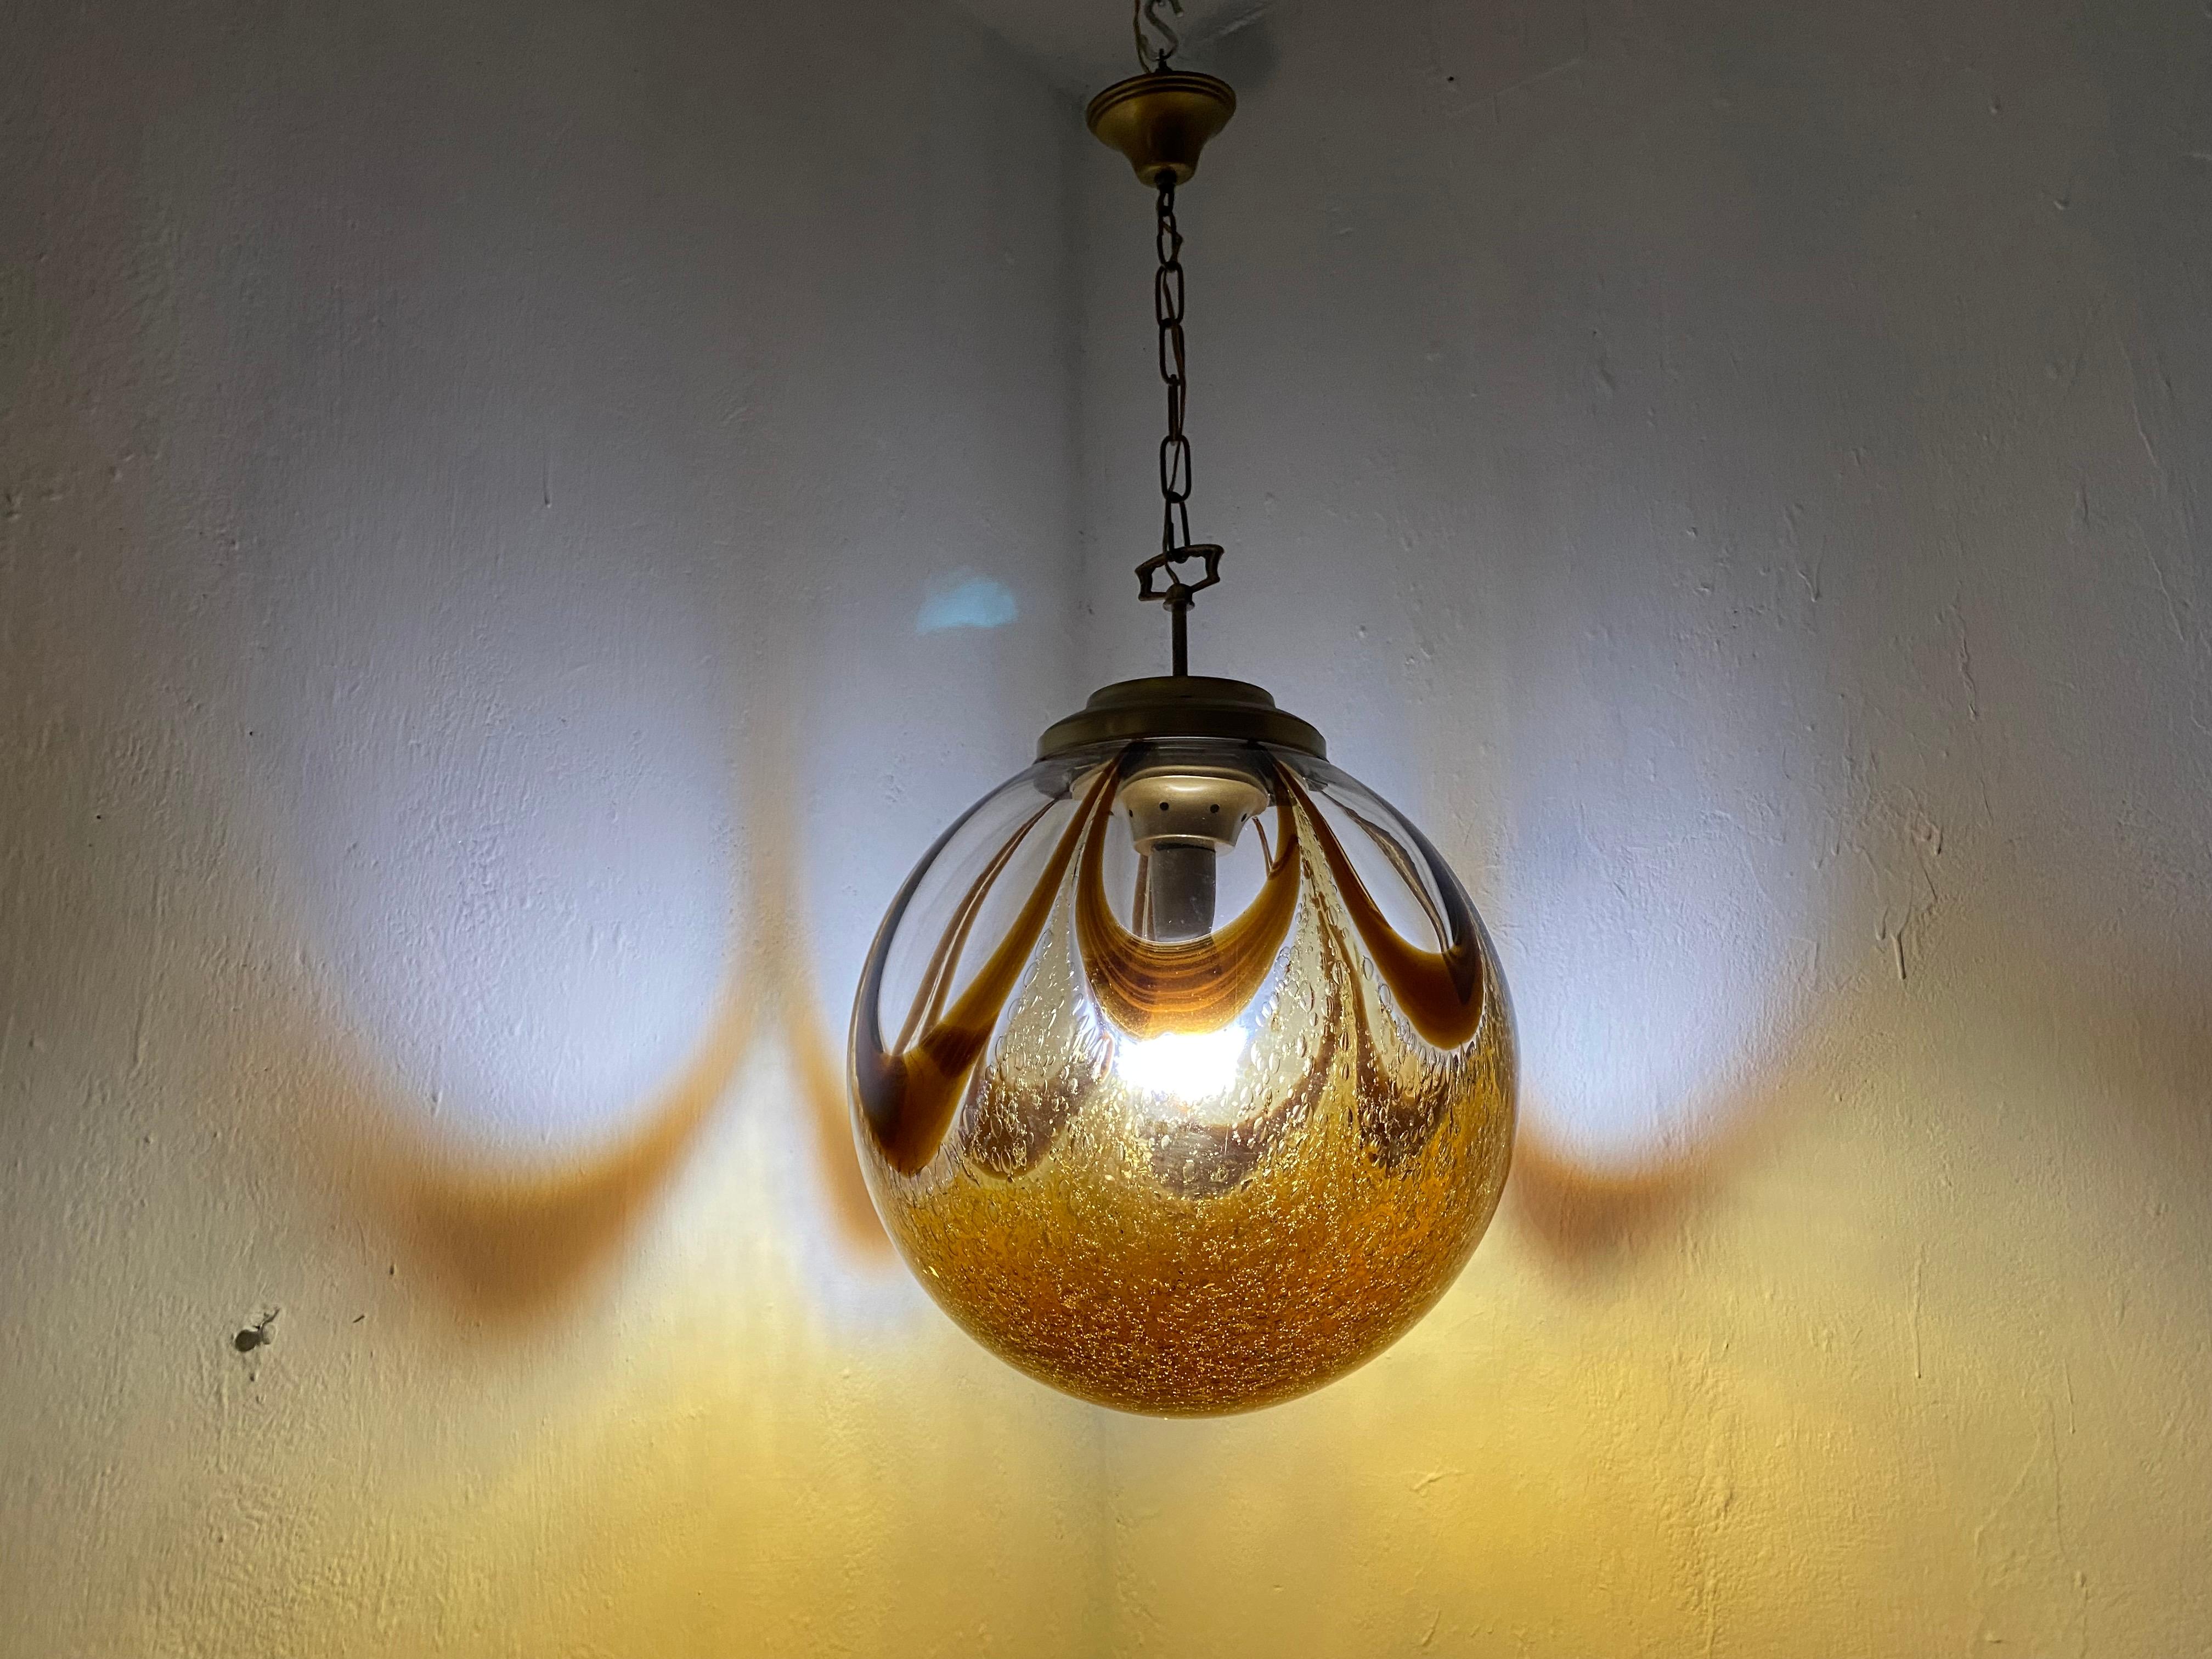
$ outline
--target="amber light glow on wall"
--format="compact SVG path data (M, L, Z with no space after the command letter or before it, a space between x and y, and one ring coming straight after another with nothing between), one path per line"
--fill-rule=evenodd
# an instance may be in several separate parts
M837 0L825 10L398 6L356 15L41 8L13 20L0 79L0 1655L1037 1655L2194 1654L2212 1643L2207 963L2212 963L2212 635L2203 535L2212 486L2204 19L2195 3L1274 7L1189 13L1188 59L1237 86L1235 142L1186 200L1206 522L1255 574L1236 606L1193 617L1199 662L1267 685L1458 872L1515 1000L1521 1095L1510 1176L1480 1249L1400 1342L1322 1390L1228 1419L1151 1419L1069 1398L994 1358L911 1281L872 1218L841 1088L845 1009L905 872L1096 685L1158 667L1159 619L1127 602L1129 556L1152 545L1151 202L1080 127L1080 100L1126 57L1127 15Z

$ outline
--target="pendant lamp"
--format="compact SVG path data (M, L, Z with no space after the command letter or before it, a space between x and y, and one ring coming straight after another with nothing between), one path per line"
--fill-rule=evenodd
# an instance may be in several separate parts
M1142 73L1101 92L1086 112L1091 131L1124 154L1158 199L1156 308L1168 421L1160 453L1163 546L1138 568L1139 597L1169 613L1172 673L1109 685L1042 733L1034 761L948 828L900 887L866 961L853 1016L849 1069L858 1153L879 1214L904 1260L941 1306L985 1347L1048 1384L1115 1408L1166 1415L1227 1413L1280 1402L1345 1374L1403 1334L1450 1285L1492 1218L1507 1171L1514 1127L1515 1053L1511 1011L1492 946L1458 878L1417 827L1329 761L1322 734L1252 684L1189 673L1186 618L1196 596L1218 583L1224 549L1189 538L1182 270L1175 197L1237 105L1224 82L1170 67L1176 42L1151 3L1135 19Z

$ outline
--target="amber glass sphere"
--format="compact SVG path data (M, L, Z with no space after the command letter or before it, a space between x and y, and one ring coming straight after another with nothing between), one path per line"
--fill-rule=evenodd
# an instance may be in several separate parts
M1190 1415L1250 1409L1295 1396L1358 1366L1408 1329L1450 1285L1491 1220L1507 1172L1515 1112L1511 1013L1492 946L1461 885L1425 838L1382 801L1315 755L1259 741L1188 738L1095 743L1041 760L981 800L931 849L900 891L872 949L854 1017L852 1060L856 1138L869 1186L890 1235L923 1285L966 1331L1019 1369L1073 1395L1133 1412Z

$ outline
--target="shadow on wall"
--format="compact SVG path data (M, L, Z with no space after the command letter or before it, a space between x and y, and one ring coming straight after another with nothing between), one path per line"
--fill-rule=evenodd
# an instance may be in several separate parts
M672 1001L646 973L607 977L590 957L592 927L549 927L542 916L571 903L600 929L635 926L648 945L672 936L624 915L623 895L706 885L654 865L708 861L665 821L710 810L700 787L722 734L638 698L634 678L598 692L593 722L549 719L573 693L519 677L555 647L534 648L533 613L556 610L558 570L518 623L484 594L475 628L512 628L521 643L475 647L479 658L516 664L519 684L447 687L434 703L407 692L356 727L441 733L454 704L500 702L520 737L495 753L395 739L319 787L317 824L289 836L305 902L275 927L332 979L325 997L301 996L265 1045L301 1083L287 1127L312 1135L312 1156L471 1313L511 1322L553 1316L619 1258L728 1097L744 1056L763 1041L786 1055L827 1219L848 1261L872 1269L890 1259L851 1144L838 999L823 996L813 965L828 955L805 897L828 853L801 817L864 818L853 795L811 803L796 757L802 712L792 650L763 614L745 626L741 768L726 791L732 837L751 857L731 861L724 973L671 1078L632 1097L602 1092L585 1113L559 1101L580 1091L514 1036L607 996ZM1715 1194L1772 1131L1772 1101L1796 1039L1774 1040L1784 955L1817 928L1808 901L1778 943L1768 900L1790 885L1784 869L1729 889L1741 850L1676 832L1697 792L1642 792L1607 779L1606 818L1582 799L1577 834L1521 838L1566 851L1524 860L1508 905L1528 913L1513 981L1548 1043L1524 1113L1506 1212L1571 1269L1600 1269ZM592 827L629 806L593 780L618 775L632 726L663 728L646 781L678 780L647 817L658 834L633 839ZM401 651L416 618L389 611L380 580L357 622L364 678L385 635ZM584 1045L650 1051L650 1030L602 1020L583 1024ZM1536 745L1546 756L1602 750L1569 723ZM1588 769L1536 779L1553 801L1589 795ZM414 968L425 957L441 964L445 1008L425 998ZM489 1078L521 1099L518 1108L468 1097L471 1080ZM568 1004L550 1018L527 1007L534 988L551 983ZM428 1064L408 1049L427 1022L443 1033ZM591 994L544 970L546 957L567 957ZM1707 714L1693 722L1710 744L1725 727ZM410 820L380 805L387 799L422 802ZM586 1054L587 1079L622 1073ZM410 933L388 919L404 906L421 918ZM499 939L495 949L454 940L464 930ZM338 750L350 731L301 745ZM1724 779L1747 798L1761 781ZM882 847L842 853L882 863ZM851 765L829 787L855 788ZM314 836L343 838L336 858Z
M674 1079L618 1120L630 1127L607 1145L546 1168L519 1167L481 1152L465 1153L429 1132L422 1103L391 1083L374 1090L356 1080L377 1074L372 1063L320 1068L327 1098L301 1120L337 1127L329 1144L331 1168L476 1311L516 1318L554 1310L617 1256L693 1149L716 1109L725 1102L750 1047L765 1035L781 1041L788 1058L828 1216L838 1241L861 1264L885 1261L890 1250L851 1146L842 1062L821 1018L794 921L790 826L774 812L759 838L763 867L746 921L734 943L732 968L687 1064Z
M402 1085L368 1084L382 1068L357 1051L358 1038L343 1042L326 1029L319 1041L322 1053L354 1046L352 1062L310 1068L305 1092L323 1097L300 1103L299 1121L340 1127L325 1138L329 1167L472 1311L512 1320L553 1313L619 1255L726 1098L749 1047L764 1038L779 1043L790 1060L808 1142L836 1236L851 1259L863 1266L889 1261L889 1247L853 1152L842 1053L812 983L794 896L796 835L782 810L761 828L759 875L735 945L731 980L720 994L687 1065L649 1099L615 1115L629 1127L605 1146L550 1167L519 1167L428 1128L429 1115ZM1635 1248L1717 1191L1774 1131L1771 1097L1736 1099L1704 1115L1711 1131L1677 1138L1673 1155L1594 1162L1551 1142L1540 1114L1523 1114L1507 1212L1566 1267L1596 1267Z
M1713 1195L1776 1132L1765 1110L1747 1103L1730 1114L1725 1127L1710 1139L1667 1158L1652 1158L1631 1166L1600 1166L1581 1162L1545 1136L1539 1114L1524 1112L1518 1129L1504 1213L1533 1238L1553 1263L1570 1270L1594 1270L1642 1247Z
M757 791L750 829L756 872L738 901L726 978L675 1076L609 1120L630 1126L593 1150L548 1164L495 1156L432 1128L433 1116L351 1021L315 994L318 970L283 977L264 994L241 997L257 1035L242 1047L241 1072L286 1079L271 1103L289 1133L447 1287L459 1307L510 1322L553 1316L620 1255L727 1097L740 1060L763 1038L785 1044L801 1088L795 1098L837 1237L855 1262L880 1265L889 1255L852 1152L839 1047L811 972L799 900L800 836L790 789ZM1880 975L1850 998L1825 994L1790 1045L1742 1077L1691 1133L1635 1158L1601 1158L1547 1136L1541 1111L1526 1114L1506 1214L1566 1267L1593 1269L1641 1247L1717 1194L1790 1123L1781 1103L1828 1030L1866 1030L1865 1010L1846 1005L1885 990ZM2112 1125L2114 1137L2165 1155L2202 1160L2203 1128L2191 1103L2207 1060L2203 1030L2187 991L2205 982L2202 963L2137 961L2092 927L2025 903L2007 908L2005 938L1929 935L1929 955L1974 964L2044 963L2045 975L1984 975L2008 1000L1981 1010L1992 1042L2027 1025L2077 1036L2082 1054L2123 1058L2168 1080L2174 1109L2150 1121ZM211 889L199 927L156 910L106 912L112 893L58 892L44 921L27 914L31 939L91 935L118 961L141 959L148 940L263 932L262 959L298 965L309 957L296 919L248 920L260 911L240 871L222 872L222 836L207 830ZM75 723L56 717L17 779L39 810L16 815L21 848L63 848L123 786L116 774L139 746L125 727L89 707ZM754 770L775 777L787 769L769 733L775 720L756 716ZM238 769L212 761L178 770L202 789ZM2087 994L2100 985L2168 988L2167 1000ZM189 812L219 824L236 805L188 798ZM122 848L102 855L102 872L128 871L148 860ZM89 970L58 978L83 997L105 981ZM2050 946L2062 933L2097 949L2062 959ZM1617 1035L1611 1067L1634 1068L1633 1042ZM1986 903L1956 907L1960 930L1989 912ZM76 867L57 850L53 867Z

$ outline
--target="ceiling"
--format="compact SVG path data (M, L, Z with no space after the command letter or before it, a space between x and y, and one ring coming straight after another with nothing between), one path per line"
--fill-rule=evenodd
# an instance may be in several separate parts
M953 0L955 3L1034 60L1049 77L1073 91L1087 92L1138 70L1130 8L1125 0ZM1182 0L1182 15L1177 18L1167 0L1161 0L1158 12L1171 22L1184 40L1188 67L1205 68L1207 46L1255 21L1268 8L1270 0Z

